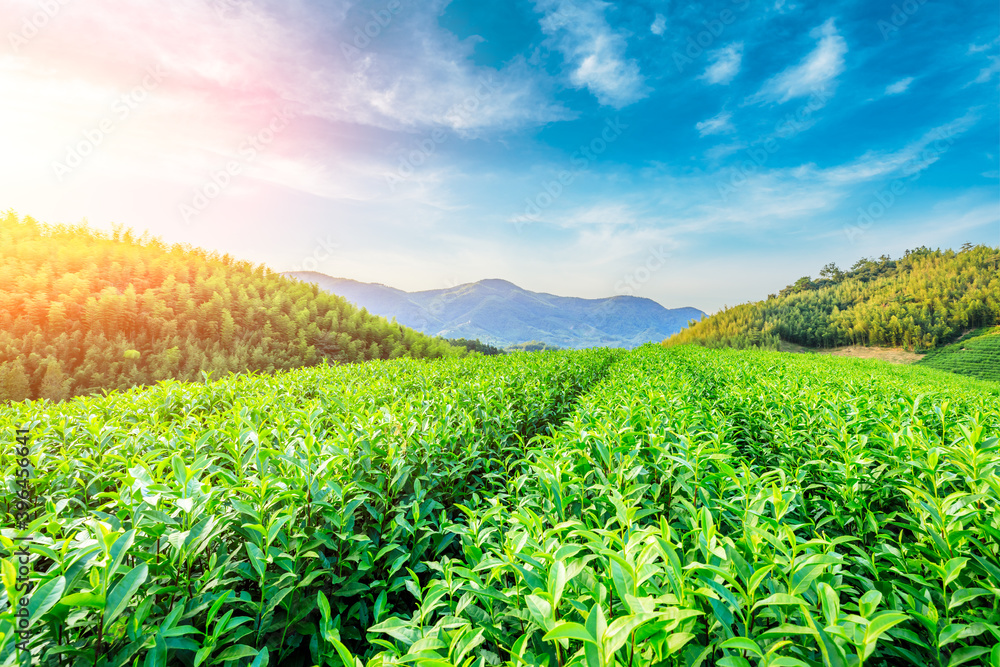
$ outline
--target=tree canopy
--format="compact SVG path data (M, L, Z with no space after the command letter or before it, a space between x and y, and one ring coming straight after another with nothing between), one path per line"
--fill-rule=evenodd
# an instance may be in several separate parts
M372 314L314 286L285 278L265 267L186 245L167 245L161 240L120 228L106 234L85 225L49 225L9 212L0 216L0 401L45 398L56 400L106 389L120 389L170 378L189 381L201 379L203 371L215 377L232 372L256 371L267 372L322 363L353 362L400 357L431 358L466 354L464 350Z
M782 340L810 347L831 347L854 344L901 347L914 350L929 350L952 341L965 330L995 324L1000 316L1000 248L966 245L960 251L920 248L909 250L896 261L885 255L878 258L862 258L845 272L832 263L823 267L817 280L805 276L763 301L735 306L690 324L686 329L664 341L664 345L695 343L711 347L760 347L776 349Z

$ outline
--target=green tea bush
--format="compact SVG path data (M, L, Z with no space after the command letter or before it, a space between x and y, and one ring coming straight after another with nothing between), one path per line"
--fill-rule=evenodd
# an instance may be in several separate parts
M15 404L3 412L0 427L12 437L4 445L6 519L2 530L4 596L0 618L0 665L16 664L12 600L17 600L13 526L15 459L11 454L14 427L31 428L31 465L41 510L28 528L34 562L30 650L38 664L127 665L194 664L283 663L318 654L320 611L327 610L345 621L339 636L356 648L368 646L364 628L393 612L417 577L430 577L429 562L446 553L457 535L445 528L458 503L502 485L525 440L568 415L575 398L601 375L618 352L602 351L452 360L437 363L409 360L308 369L271 376L250 375L202 385L171 382L101 398L82 398L57 406L42 402Z
M758 351L649 346L627 353L598 350L422 362L406 360L229 379L203 385L165 384L98 399L16 404L0 420L5 431L30 424L34 483L45 506L32 525L31 659L42 665L328 665L332 667L706 667L914 665L1000 665L1000 387L938 371L858 360ZM4 598L0 598L0 664L14 665L15 537L23 534L5 523L2 533ZM4 450L7 480L16 465Z
M385 650L368 659L368 665L469 665L631 667L646 665L795 666L1000 664L1000 517L997 512L1000 414L994 391L938 373L866 363L759 352L714 352L681 347L666 353L648 347L615 366L607 381L584 398L573 417L555 435L535 437L523 475L467 516L461 527L463 556L439 563L441 575L415 593L417 609L410 617L391 617L368 629L386 636Z
M932 351L918 362L922 365L959 374L1000 382L1000 327L980 329L953 344Z

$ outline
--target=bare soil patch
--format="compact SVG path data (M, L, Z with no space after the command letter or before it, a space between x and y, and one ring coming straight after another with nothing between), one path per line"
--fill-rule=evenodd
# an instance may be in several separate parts
M876 359L897 364L911 364L921 359L923 355L900 348L867 347L863 346L844 346L846 347L814 350L818 353L857 358Z
M813 353L867 359L877 359L891 363L900 364L911 364L921 359L923 355L900 348L874 347L855 345L832 348L810 348L781 340L779 350L784 352L801 353Z

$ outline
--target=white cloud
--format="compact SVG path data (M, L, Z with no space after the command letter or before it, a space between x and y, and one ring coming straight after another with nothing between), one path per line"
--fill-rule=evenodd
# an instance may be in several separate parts
M626 57L627 43L624 32L613 30L604 14L611 5L600 0L536 0L536 9L545 13L540 22L543 32L553 37L554 43L572 69L570 79L574 86L588 89L602 105L622 108L643 98L649 93L636 60Z
M747 148L749 144L739 141L735 141L727 144L718 144L705 151L705 156L711 160L719 160L740 150Z
M712 62L701 77L712 84L729 84L738 73L741 66L743 51L743 42L736 42L720 49L713 51L709 56Z
M977 77L970 83L985 83L991 80L994 74L1000 73L1000 56L992 55L986 55L988 65L981 69ZM968 49L968 54L973 55L989 51L995 51L997 46L1000 45L1000 37L999 37L990 42L982 44L971 44Z
M607 227L617 227L635 224L637 217L626 203L608 201L591 205L587 205L568 209L564 212L556 211L550 216L550 223L560 227L571 228L588 226Z
M650 29L653 34L659 35L663 35L666 29L666 18L664 15L657 13L652 24L651 23Z
M926 169L940 159L953 143L955 138L970 129L979 119L978 113L971 111L948 123L931 129L918 139L894 152L868 152L856 160L844 165L823 170L810 170L822 180L833 185L843 185L861 182L897 173L901 176L912 176Z
M696 124L696 128L702 137L706 136L733 132L735 129L731 121L731 112L724 111L711 118Z
M990 64L986 67L982 69L974 81L974 83L985 83L991 80L994 74L1000 73L1000 57L996 56L990 56Z
M475 66L470 59L476 39L460 40L437 23L445 3L440 0L402 9L370 37L371 14L340 0L331 0L321 13L299 3L289 3L276 12L269 3L175 0L166 9L126 0L91 0L85 13L70 5L24 55L41 71L64 71L69 79L79 71L128 82L145 65L159 61L169 72L169 87L212 107L214 115L228 116L238 123L250 114L268 116L267 108L293 102L303 116L394 130L418 130L443 127L466 133L533 125L572 117L571 113L548 97L551 78L518 57L499 69ZM214 10L222 5L227 10L221 15Z
M844 70L844 57L848 51L847 43L838 32L832 18L810 32L810 36L817 40L817 45L801 62L788 68L765 83L762 89L750 100L755 102L764 101L776 101L782 103L794 98L806 96L818 92L829 93L834 86L837 78Z
M1000 37L990 42L979 45L980 44L973 44L969 46L968 53L971 54L982 52L990 49L1000 44Z
M885 87L885 95L894 95L901 94L908 90L910 84L914 81L914 77L907 77Z

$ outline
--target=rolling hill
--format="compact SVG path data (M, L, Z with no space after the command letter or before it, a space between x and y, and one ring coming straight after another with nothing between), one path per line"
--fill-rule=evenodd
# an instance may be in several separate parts
M665 346L692 342L709 347L763 347L777 350L785 342L818 349L850 345L901 347L917 351L930 350L950 342L970 328L995 325L1000 315L1000 247L966 245L959 251L922 248L908 251L896 261L887 256L861 259L846 272L829 263L815 280L806 276L763 301L738 305L716 313L664 341Z
M200 380L204 370L218 375L248 371L268 372L330 362L347 362L400 357L462 356L466 351L362 311L344 299L274 273L267 268L188 246L174 245L119 229L110 235L79 225L46 225L10 212L0 216L0 402L39 398L57 400L107 389L122 389L167 379Z
M400 323L429 335L473 339L504 347L528 341L540 341L563 348L608 347L633 347L651 341L658 341L680 330L691 320L704 315L702 311L691 307L668 309L650 299L628 296L593 299L566 297L528 291L504 280L489 279L445 289L408 292L377 283L365 283L314 272L290 272L283 275L316 285L324 290L341 296L373 313L395 319Z

